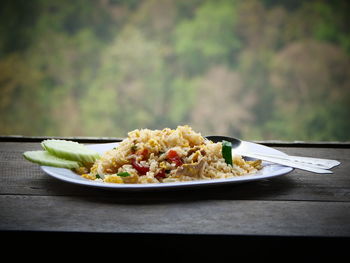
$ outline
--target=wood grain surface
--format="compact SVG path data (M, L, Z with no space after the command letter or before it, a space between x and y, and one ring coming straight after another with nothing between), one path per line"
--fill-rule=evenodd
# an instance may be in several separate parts
M332 144L303 147L273 147L288 154L336 159L340 161L341 165L333 169L334 174L315 174L295 169L287 175L248 183L179 190L139 191L131 192L99 189L67 183L53 178L44 173L38 166L25 160L22 156L23 151L40 149L40 141L34 142L0 142L0 231L48 232L112 234L139 234L202 236L210 235L217 236L287 237L330 238L350 238L350 178L349 169L350 149L346 147L332 147Z

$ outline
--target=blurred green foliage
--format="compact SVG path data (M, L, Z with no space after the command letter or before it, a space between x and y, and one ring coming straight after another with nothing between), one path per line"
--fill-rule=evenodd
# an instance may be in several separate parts
M53 136L101 136L124 137L128 131L138 128L160 129L184 124L188 124L203 134L216 134L229 135L252 140L270 139L293 140L350 140L350 46L349 1L253 0L244 1L222 0L135 0L131 1L113 0L31 0L3 0L0 11L0 134L44 135Z

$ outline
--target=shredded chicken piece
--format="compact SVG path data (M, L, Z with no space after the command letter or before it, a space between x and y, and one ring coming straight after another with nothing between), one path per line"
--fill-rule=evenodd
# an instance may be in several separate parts
M205 165L205 162L203 158L202 160L197 163L189 164L185 164L178 168L177 172L176 170L176 175L180 176L180 175L192 177L201 177L203 173Z

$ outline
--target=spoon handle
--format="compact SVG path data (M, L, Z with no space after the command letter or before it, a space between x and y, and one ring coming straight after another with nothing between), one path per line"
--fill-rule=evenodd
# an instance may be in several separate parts
M273 157L261 154L249 153L237 153L239 154L248 157L259 159L270 162L287 166L299 169L322 174L328 174L332 173L332 171L321 168L311 164L303 163L289 160L278 158Z
M301 163L309 165L314 166L317 168L326 169L330 169L340 164L340 162L336 160L326 159L307 157L296 156L284 155L273 155L269 154L253 153L255 155L260 157L258 158L267 157L274 158L284 160ZM251 154L249 153L242 152L241 155L243 155L248 156L245 154Z
M293 161L299 162L316 165L320 167L320 168L329 169L339 165L340 163L340 162L336 160L326 159L316 158L310 157L292 156L287 156Z

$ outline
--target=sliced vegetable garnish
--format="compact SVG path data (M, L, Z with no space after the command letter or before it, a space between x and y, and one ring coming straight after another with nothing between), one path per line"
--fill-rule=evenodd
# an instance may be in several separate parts
M62 158L70 160L75 161L86 163L91 163L96 161L100 157L98 153L94 150L90 149L84 145L77 142L62 140L51 139L49 140L44 140L41 144L43 148L53 155Z
M232 166L232 143L227 141L222 141L222 155L225 160L225 161L227 164Z
M121 172L117 174L117 176L124 177L131 176L131 174L127 172Z
M66 168L70 169L77 168L80 166L78 162L57 157L53 155L46 151L28 151L23 153L23 155L27 160L41 165L58 167L61 168Z

